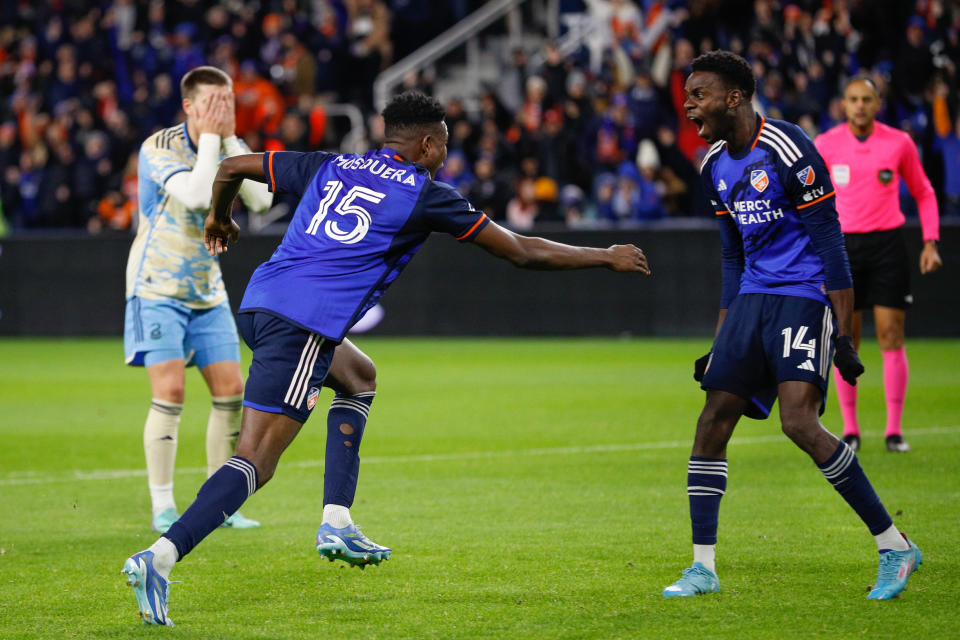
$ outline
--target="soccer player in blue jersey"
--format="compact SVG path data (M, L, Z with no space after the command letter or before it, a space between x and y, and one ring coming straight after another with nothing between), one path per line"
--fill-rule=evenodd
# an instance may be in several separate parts
M605 249L570 246L539 238L516 235L492 222L449 186L432 179L446 158L448 134L441 103L415 91L396 96L384 109L385 139L383 148L359 154L273 152L240 156L222 162L213 191L213 204L205 226L205 242L211 256L225 252L240 230L230 217L232 202L244 179L265 181L272 191L296 194L301 199L279 248L253 274L240 307L239 328L253 355L243 402L243 422L236 455L207 480L186 512L148 549L130 557L122 569L134 591L144 623L172 624L167 614L168 578L171 568L273 476L280 457L310 415L329 370L337 393L329 414L324 479L324 517L316 539L320 555L362 567L388 559L392 550L372 542L353 524L349 512L357 486L358 452L374 392L344 394L370 377L371 361L344 338L349 328L373 306L433 231L448 233L462 242L471 242L517 266L532 269L578 269L595 267L650 274L643 251L632 245L615 245Z
M663 596L688 596L720 591L715 564L719 504L727 486L727 444L741 415L764 420L778 397L782 431L812 458L827 479L855 511L875 537L880 554L879 574L868 599L888 599L898 595L921 560L920 550L897 530L850 448L824 428L818 420L824 409L831 355L842 377L852 385L864 370L850 338L853 307L852 280L834 202L834 192L824 161L800 128L786 122L763 119L751 106L755 83L750 66L741 56L714 50L695 59L685 86L687 117L697 125L699 135L711 144L701 166L701 180L719 221L722 246L722 293L717 332L711 353L696 361L695 377L706 391L706 402L698 422L688 469L688 493L693 535L694 562L681 579L663 590Z
M213 397L206 437L208 475L213 473L234 454L240 426L242 383L238 335L217 259L206 252L203 241L203 223L210 205L214 178L221 159L251 151L235 134L233 86L227 73L206 65L189 71L181 81L182 103L187 121L152 134L141 146L138 160L140 224L128 258L124 344L127 364L146 368L153 396L142 435L152 507L152 528L163 533L178 517L173 492L173 477L177 446L177 432L184 400L185 366L193 363L201 373ZM273 197L263 185L248 180L241 188L241 197L252 212L268 209ZM238 528L256 528L260 524L236 512L223 526Z

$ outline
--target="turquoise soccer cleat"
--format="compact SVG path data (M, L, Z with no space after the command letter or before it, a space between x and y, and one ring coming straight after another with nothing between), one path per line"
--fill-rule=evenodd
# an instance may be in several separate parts
M721 591L717 575L708 569L700 562L694 562L692 567L683 571L683 575L681 579L664 589L661 594L666 597L685 597Z
M894 598L899 596L906 586L909 577L922 563L922 554L919 548L911 541L907 540L910 547L907 551L889 551L882 553L878 570L877 580L872 591L868 594L867 598L881 600Z
M139 614L144 624L174 626L173 622L168 616L169 582L161 576L153 567L154 554L150 551L142 551L132 556L125 561L122 571L126 576L127 585L132 588L138 604Z
M236 512L227 518L220 526L224 528L245 529L259 528L261 526L260 522L248 518L237 512Z
M358 566L362 569L369 564L377 565L390 558L392 550L375 543L365 536L356 525L352 524L346 527L337 529L328 524L322 524L318 530L316 541L316 547L319 554L332 562L337 559L343 560L352 566Z
M154 516L152 520L152 529L159 533L165 533L169 529L171 525L179 519L180 514L178 514L176 509L171 507Z

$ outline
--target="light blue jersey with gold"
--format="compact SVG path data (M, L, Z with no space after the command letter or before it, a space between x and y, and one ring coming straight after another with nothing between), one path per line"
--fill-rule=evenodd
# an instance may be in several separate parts
M227 296L217 258L209 256L203 244L203 228L208 208L190 209L167 192L164 185L170 177L180 172L192 171L197 161L197 149L190 140L184 123L156 132L141 145L138 164L139 184L139 229L129 254L126 276L126 298L140 297L154 300L172 298L191 308L200 309L213 307L225 301ZM227 156L221 153L220 160Z

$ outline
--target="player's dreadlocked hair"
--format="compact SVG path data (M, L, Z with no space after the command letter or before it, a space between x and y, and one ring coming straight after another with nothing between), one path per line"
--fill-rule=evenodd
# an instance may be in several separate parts
M437 99L425 95L417 91L408 91L394 97L383 110L382 115L384 119L385 128L384 132L387 137L397 135L405 137L417 129L434 126L442 122L445 116L445 109Z
M741 90L745 98L750 99L755 92L756 84L752 70L748 62L740 56L728 51L715 50L706 53L694 59L691 66L692 71L712 72L720 76L728 87L733 87Z

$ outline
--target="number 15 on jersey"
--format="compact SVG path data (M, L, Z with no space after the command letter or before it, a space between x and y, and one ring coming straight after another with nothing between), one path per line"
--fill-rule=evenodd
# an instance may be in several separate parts
M386 194L358 185L351 187L344 196L338 199L343 188L343 183L337 180L327 181L323 188L324 196L320 203L316 212L306 230L307 234L316 235L322 224L324 233L333 240L346 244L354 244L360 242L369 230L372 219L369 211L355 201L359 199L375 204L381 203ZM326 219L331 208L333 212L345 218L354 217L356 225L348 231L344 231L340 224L343 220Z

